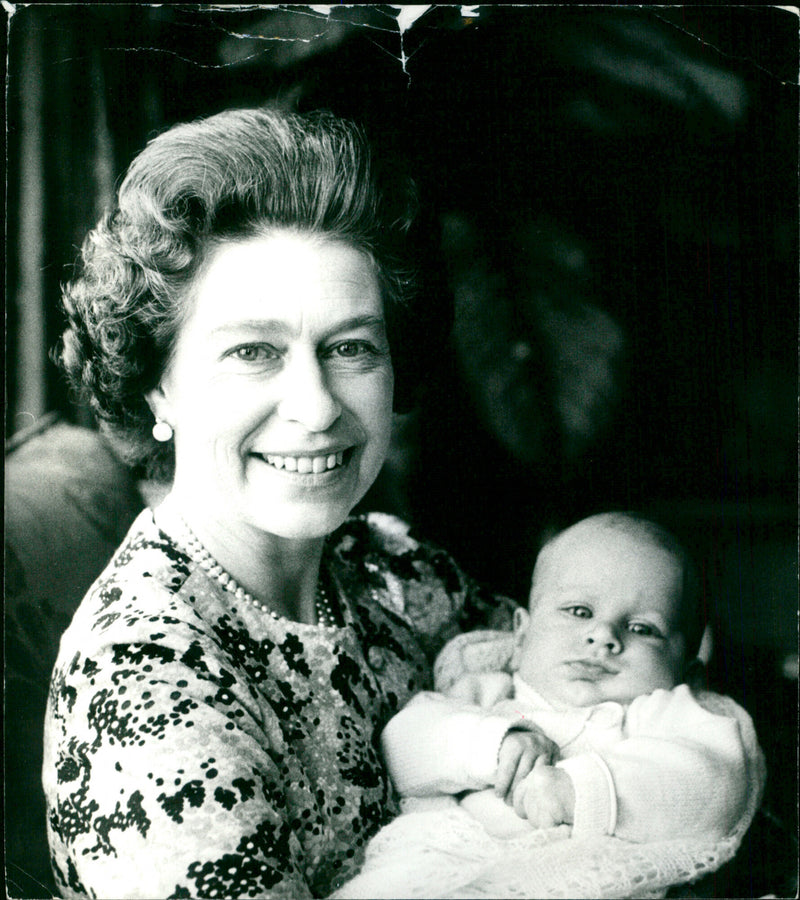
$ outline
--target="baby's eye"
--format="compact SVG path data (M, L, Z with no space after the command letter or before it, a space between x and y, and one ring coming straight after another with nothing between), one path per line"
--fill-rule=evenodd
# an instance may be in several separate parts
M228 355L237 360L244 362L264 362L278 358L278 352L271 345L259 344L246 344L232 349Z
M637 622L632 622L627 625L629 631L632 633L644 636L655 637L662 637L660 631L654 626L645 623Z
M592 612L590 608L580 605L574 605L565 608L566 612L575 617L582 618L592 618Z

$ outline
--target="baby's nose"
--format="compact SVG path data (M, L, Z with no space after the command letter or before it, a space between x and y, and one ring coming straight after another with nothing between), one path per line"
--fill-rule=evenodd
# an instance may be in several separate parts
M598 620L594 620L587 632L586 636L586 640L588 644L594 647L601 647L612 653L618 653L622 651L623 645L617 629L613 624Z

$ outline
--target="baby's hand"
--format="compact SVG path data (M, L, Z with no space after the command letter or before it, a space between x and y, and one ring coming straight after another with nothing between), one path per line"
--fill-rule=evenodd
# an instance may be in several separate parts
M503 738L498 755L498 765L495 776L495 792L497 796L506 799L510 806L515 789L531 772L538 759L548 763L556 758L558 747L543 732L536 728L532 731L524 730L511 731Z
M529 775L514 789L513 800L514 809L520 817L527 818L532 826L538 828L549 828L564 824L572 824L574 819L575 795L571 779L564 770L547 764L543 757L539 757Z

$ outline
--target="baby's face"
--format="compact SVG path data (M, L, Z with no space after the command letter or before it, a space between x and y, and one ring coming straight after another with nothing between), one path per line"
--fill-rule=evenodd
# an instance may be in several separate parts
M529 612L517 611L514 666L522 679L556 706L587 706L609 700L624 703L658 688L671 688L680 682L684 666L685 642L680 626L683 571L681 561L643 535L589 523L579 523L550 546L538 563Z

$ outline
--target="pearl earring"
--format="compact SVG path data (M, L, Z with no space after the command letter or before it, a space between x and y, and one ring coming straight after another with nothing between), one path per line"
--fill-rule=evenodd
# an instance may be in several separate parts
M152 428L152 434L155 440L159 442L166 442L172 439L173 435L173 430L169 423L158 418Z

